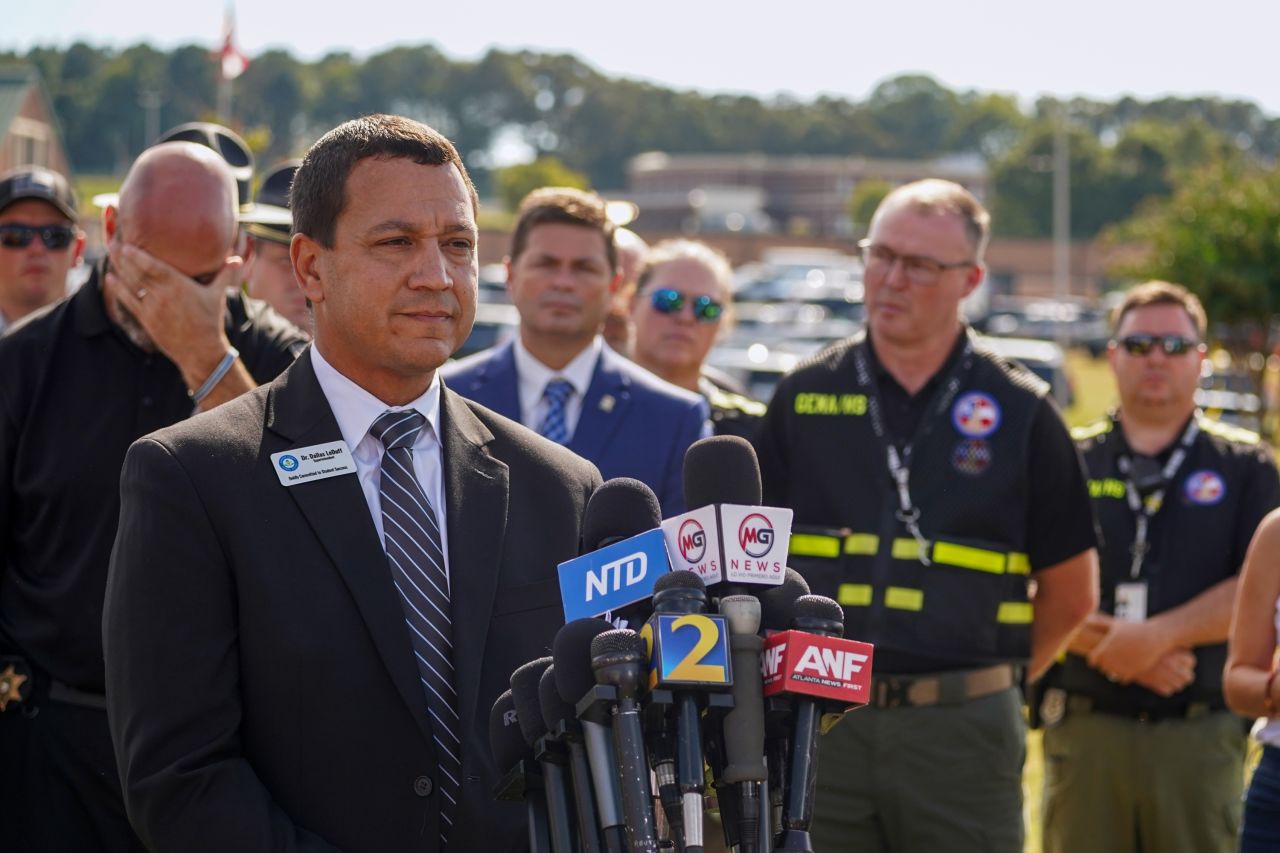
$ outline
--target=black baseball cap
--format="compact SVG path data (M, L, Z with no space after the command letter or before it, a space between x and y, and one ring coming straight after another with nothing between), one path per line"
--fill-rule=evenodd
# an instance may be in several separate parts
M240 220L251 235L257 238L287 245L291 240L292 219L289 207L289 193L294 175L302 161L295 159L277 165L266 174L257 193L254 205L240 215Z
M55 171L40 166L22 166L0 175L0 210L22 199L37 199L50 204L74 222L78 221L77 198L66 177Z

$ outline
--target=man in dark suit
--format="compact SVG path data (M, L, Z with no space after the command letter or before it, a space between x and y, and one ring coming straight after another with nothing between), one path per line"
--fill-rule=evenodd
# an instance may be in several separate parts
M542 188L523 200L507 263L507 289L520 314L519 335L513 341L447 366L443 373L458 393L523 423L596 464L606 478L625 476L642 480L657 493L665 517L683 511L682 461L689 444L709 433L707 404L701 397L667 383L606 347L600 332L619 278L614 229L598 196L569 188Z
M549 645L560 622L554 565L576 554L584 505L601 478L588 462L442 387L435 370L467 337L474 318L477 278L475 192L453 145L429 127L399 117L371 116L344 123L309 151L292 185L292 264L314 311L314 345L276 382L204 416L144 438L131 448L122 477L122 508L104 619L110 717L130 818L152 851L455 851L511 849L524 831L522 810L491 801L498 775L487 746L486 715L515 667Z

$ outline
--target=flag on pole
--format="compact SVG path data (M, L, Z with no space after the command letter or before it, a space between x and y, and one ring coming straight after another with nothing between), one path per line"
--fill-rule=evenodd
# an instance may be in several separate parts
M223 80L229 81L237 78L246 70L250 62L249 58L238 49L235 44L234 21L234 12L232 6L228 5L224 18L221 48L217 55L220 60L221 75Z

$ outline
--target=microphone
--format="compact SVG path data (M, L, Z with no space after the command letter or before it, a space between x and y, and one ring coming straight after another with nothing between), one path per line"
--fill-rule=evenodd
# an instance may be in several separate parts
M551 853L545 798L541 794L541 777L534 764L533 755L521 732L511 690L501 694L491 709L489 719L489 739L491 752L497 767L506 774L495 790L495 798L501 800L520 800L525 801L530 853Z
M768 769L768 801L769 817L761 822L770 828L770 839L781 831L785 788L785 773L789 757L789 740L790 704L783 696L766 699L766 762ZM788 629L792 620L796 599L811 592L807 582L796 570L787 567L782 585L761 590L759 597L761 604L761 631L766 635Z
M726 765L719 777L725 784L737 786L737 822L740 853L757 853L768 846L768 838L761 839L761 787L768 778L764 755L765 726L761 663L762 639L759 635L762 612L761 599L750 595L730 595L719 600L719 611L728 621L730 629L729 641L732 654L734 707L723 718L723 736Z
M664 535L659 528L661 521L658 501L651 489L640 481L628 478L616 478L606 482L591 495L584 513L584 554L557 566L565 622L623 611L634 617L635 613L626 607L650 598L657 578L671 570ZM639 612L647 612L647 605L642 605Z
M627 848L618 777L616 772L617 760L613 742L607 726L594 720L582 718L580 722L598 811L598 819L608 853L625 853ZM610 623L601 619L582 619L567 623L558 631L553 642L553 666L548 670L553 672L556 689L561 700L575 709L596 683L591 664L591 643L597 635L614 629Z
M791 509L760 506L761 488L758 459L750 443L736 436L716 436L695 441L686 452L683 468L685 502L692 510L661 522L673 569L694 571L708 586L725 582L731 584L778 585L783 579L793 514Z
M592 777L583 740L582 729L576 717L575 708L562 700L556 690L554 662L543 671L538 687L538 696L542 717L551 738L557 739L567 747L571 782L583 853L600 853L603 849L600 836L599 820L592 789Z
M626 825L632 853L657 853L659 848L656 835L648 768L646 764L639 701L645 677L646 644L639 634L626 628L602 632L591 641L592 666L597 684L613 688L617 695L611 710Z
M728 626L723 616L704 613L707 602L705 585L696 573L679 571L662 576L656 583L652 602L654 614L641 632L651 648L650 688L652 704L659 701L658 687L673 691L676 726L676 774L682 798L685 848L692 853L701 853L703 846L703 820L702 797L705 785L701 728L701 711L695 691L728 689L733 683L731 662L728 651Z
M564 769L565 758L557 744L548 741L545 737L548 733L540 710L538 687L542 674L553 662L549 656L527 662L513 672L510 681L519 726L527 744L534 749L535 756L542 767L552 848L557 853L572 853L577 850L569 793L569 788Z
M766 697L785 690L798 694L794 702L792 721L791 753L781 830L774 853L813 853L809 832L812 816L817 769L817 744L821 700L865 702L869 692L871 647L866 644L843 640L843 610L837 602L824 596L806 595L795 600L792 630L770 636L764 652L764 690Z

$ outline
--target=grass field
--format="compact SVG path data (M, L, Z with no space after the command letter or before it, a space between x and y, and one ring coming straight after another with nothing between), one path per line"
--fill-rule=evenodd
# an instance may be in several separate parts
M1066 368L1073 389L1074 403L1063 412L1070 426L1078 426L1094 422L1116 403L1115 385L1105 357L1095 359L1082 352L1074 351L1068 354ZM1040 834L1041 829L1040 816L1043 779L1043 768L1040 732L1028 732L1027 757L1023 777L1024 803L1027 831L1026 853L1041 853Z

